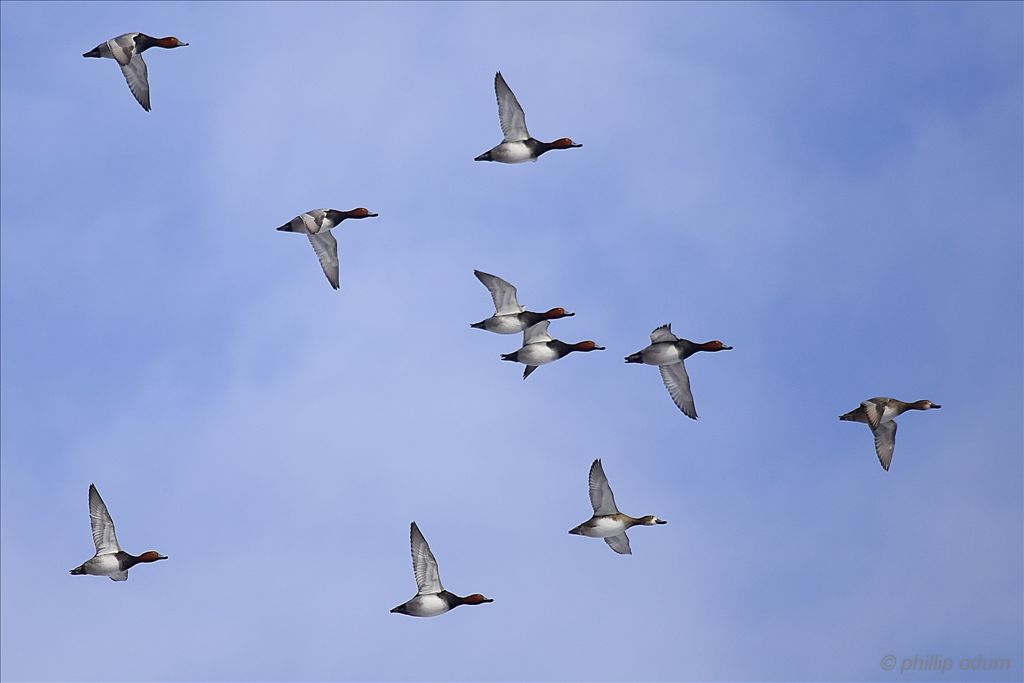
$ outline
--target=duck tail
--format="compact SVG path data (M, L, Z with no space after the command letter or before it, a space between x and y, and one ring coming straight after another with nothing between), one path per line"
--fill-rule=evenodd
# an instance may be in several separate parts
M289 222L277 228L276 230L279 231L293 232L294 231L292 227L291 222Z
M501 355L501 360L506 361L513 361L513 362L517 361L517 357L518 351L510 353L504 354Z
M100 53L99 47L97 47L83 54L83 57L89 58L92 57L98 58L102 56Z
M490 150L474 158L474 161L492 161Z
M624 358L626 363L643 363L642 356L642 352L637 352Z
M70 575L81 575L86 573L84 568L84 564L80 566L70 570Z
M481 321L470 325L471 328L480 329L486 329L485 326L485 321Z

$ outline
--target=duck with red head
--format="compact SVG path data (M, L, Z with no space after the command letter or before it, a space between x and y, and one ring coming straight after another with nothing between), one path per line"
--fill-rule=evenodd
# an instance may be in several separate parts
M499 277L475 269L475 275L491 294L495 309L495 314L488 318L470 325L471 328L482 329L499 334L513 334L524 330L544 320L553 320L575 315L560 306L544 312L536 312L528 311L518 303L516 287Z
M88 52L82 54L85 58L112 58L118 62L132 94L146 112L151 110L148 69L142 56L143 52L152 47L171 49L189 45L175 37L156 38L137 32L122 35L102 43Z
M418 592L416 596L402 604L392 608L390 612L419 617L428 617L437 616L451 610L460 605L476 605L493 602L494 600L477 593L462 597L445 590L440 581L437 563L426 541L415 522L411 522L410 538L413 566Z
M538 366L553 362L575 351L586 352L605 349L591 340L583 341L573 344L569 344L551 337L548 332L549 320L544 320L524 330L523 346L515 352L501 355L502 360L522 363L527 366L524 370L523 379L527 378Z
M695 420L697 415L687 372L683 361L699 351L714 352L733 349L719 340L715 340L700 344L676 337L671 331L671 324L665 324L651 332L651 344L643 349L625 358L626 363L640 363L658 366L665 385L675 405L688 417Z
M920 400L908 403L889 397L875 397L864 401L855 409L839 417L843 421L853 421L867 424L873 433L876 454L883 469L888 472L893 456L897 428L896 417L909 410L923 410L938 409L942 406L929 400Z
M476 161L491 161L511 164L537 160L542 154L554 149L578 148L583 146L565 137L549 142L541 142L530 135L526 127L524 111L499 71L495 76L495 89L499 112L499 118L503 134L503 142L475 158Z
M122 550L117 540L113 523L106 506L94 485L89 486L89 503L92 532L96 553L94 557L69 572L73 575L90 575L107 576L116 581L125 581L128 577L128 569L140 563L150 563L169 558L155 551L148 551L138 556L134 556Z
M334 209L314 209L299 215L276 229L285 232L294 232L306 234L320 262L323 271L333 289L340 289L340 275L337 242L330 231L346 219L360 219L379 216L362 207L347 211L341 211Z

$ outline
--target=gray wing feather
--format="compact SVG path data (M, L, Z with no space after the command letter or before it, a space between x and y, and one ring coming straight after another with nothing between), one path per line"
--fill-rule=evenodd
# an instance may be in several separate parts
M517 99L499 71L495 77L495 89L499 112L499 118L505 142L510 142L526 140L530 138L525 121L525 114Z
M617 554L632 555L628 537L625 532L618 535L604 538L606 542Z
M491 294L497 315L517 314L526 310L517 302L517 290L513 285L499 277L479 271L473 271L476 276Z
M864 409L867 421L872 430L874 430L878 427L884 411L884 405L880 405L872 400L871 400L861 402L861 405Z
M95 486L90 484L89 495L90 519L96 554L112 554L122 550L117 540L114 525L106 506Z
M414 573L418 589L418 594L435 594L444 590L439 575L437 563L426 541L415 522L413 522L410 529L411 547Z
M320 262L324 273L332 286L335 290L339 289L339 262L337 252L337 242L329 231L316 234L309 234L308 238Z
M687 372L682 362L659 366L663 381L674 403L686 416L697 420L697 415Z
M523 346L528 344L553 341L553 338L549 335L548 331L550 320L544 320L536 324L527 328L523 334Z
M603 516L616 514L619 512L616 505L613 494L603 469L601 460L597 458L592 465L589 475L589 492L595 516Z
M652 344L662 342L673 342L678 341L678 337L671 332L671 323L660 326L651 332L651 340Z
M148 80L148 70L141 54L134 53L128 63L121 65L121 69L126 80L129 88L135 98L146 111L150 111L151 107L150 102L150 92Z
M888 471L893 457L897 424L893 419L880 424L872 430L874 437L875 449L880 462L884 470Z
M110 576L111 580L116 581L126 581L128 578L128 574L127 570L124 570L111 575Z

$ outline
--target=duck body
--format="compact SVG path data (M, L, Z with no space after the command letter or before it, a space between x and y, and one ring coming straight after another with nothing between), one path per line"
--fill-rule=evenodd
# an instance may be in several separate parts
M323 208L311 210L297 216L278 228L278 231L299 233L307 235L309 241L332 288L336 290L340 288L340 268L336 238L329 232L346 219L359 219L379 216L361 207L347 211Z
M604 539L611 549L619 554L632 554L628 537L626 531L634 526L641 525L645 526L662 525L668 523L652 515L636 518L619 512L600 459L596 459L592 464L588 477L590 497L594 513L590 519L570 530L569 534Z
M151 110L148 69L142 57L142 53L152 47L171 49L189 45L175 37L155 38L138 32L121 35L106 41L82 55L87 58L112 58L119 64L131 92L141 106L147 111Z
M433 617L447 612L461 605L477 605L494 601L479 594L474 594L463 597L446 590L441 583L437 563L430 548L415 522L410 526L410 542L414 571L418 592L413 598L391 609L390 612L418 617Z
M688 375L683 361L699 351L714 352L733 349L718 340L701 343L696 343L686 339L679 338L671 332L671 324L666 324L654 329L651 334L651 344L637 352L625 357L625 363L640 363L659 367L663 382L676 406L689 418L696 420L697 415Z
M889 471L894 451L896 431L898 426L894 419L908 410L925 410L941 408L941 405L925 400L906 402L889 397L874 397L861 402L860 406L840 416L839 420L866 423L872 431L877 456L881 465L885 471Z
M586 352L605 349L589 339L575 344L569 344L553 338L548 333L549 320L545 320L528 328L524 332L523 346L515 352L501 355L501 360L521 363L527 366L524 371L523 379L527 378L538 366L553 362L575 351Z
M69 572L73 575L87 575L106 576L115 581L125 581L128 577L128 570L140 563L149 563L168 558L155 551L148 551L138 556L132 555L122 550L117 540L114 525L106 506L94 485L90 485L89 493L90 520L96 553L93 557Z
M553 308L545 312L536 312L528 311L517 301L517 291L515 287L501 278L475 269L474 274L491 294L496 314L486 319L470 325L474 329L482 329L499 334L513 334L524 331L528 328L542 321L574 316L563 308Z
M542 142L532 137L528 132L525 121L525 114L517 99L505 81L501 73L497 72L495 76L495 90L498 106L500 123L503 133L503 141L483 154L475 157L474 161L489 161L512 164L534 161L549 150L576 148L582 146L565 137L549 142Z

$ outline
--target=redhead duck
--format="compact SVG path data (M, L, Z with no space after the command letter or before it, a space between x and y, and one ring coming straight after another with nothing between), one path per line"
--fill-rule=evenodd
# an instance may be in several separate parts
M419 617L433 617L449 611L460 605L477 605L494 601L479 594L460 597L444 589L440 581L437 563L426 541L415 522L411 522L410 539L414 574L418 589L417 595L406 602L393 608L390 612Z
M574 351L586 352L605 349L589 339L572 345L553 338L548 333L549 320L544 320L524 330L523 346L515 352L501 355L502 360L522 363L527 366L524 371L523 378L524 380L540 365L553 362Z
M131 92L140 105L147 111L151 110L147 67L141 53L152 47L171 49L189 45L175 37L155 38L142 33L127 33L102 43L92 50L82 54L87 58L112 58L118 62Z
M495 308L495 315L477 323L471 324L472 328L482 329L500 334L515 334L541 321L574 316L563 308L554 308L542 313L526 311L517 301L516 288L501 278L474 269L475 275L491 293Z
M675 336L671 331L671 324L665 324L651 332L651 344L643 349L625 358L626 363L641 363L658 366L664 383L677 407L687 416L693 419L698 419L688 377L683 361L695 353L701 351L713 352L733 349L717 340L699 344Z
M910 403L887 397L876 397L864 401L855 409L839 417L840 420L866 423L873 433L876 452L881 465L885 471L889 470L894 450L897 425L894 418L909 410L921 410L938 409L942 407L928 400L920 400Z
M526 126L524 112L513 93L505 81L501 73L497 72L495 76L495 89L498 106L500 123L504 137L501 143L473 160L478 161L492 161L511 164L537 160L539 156L552 149L564 149L582 147L568 138L561 138L552 142L541 142L530 136Z
M345 219L359 219L378 216L378 214L369 212L366 208L357 208L349 211L341 211L333 209L314 209L301 214L285 224L277 228L278 231L294 232L306 234L321 264L323 271L334 290L339 289L339 263L337 253L337 243L330 231Z
M90 519L96 555L75 569L70 570L71 575L80 575L84 574L110 577L114 581L127 581L129 569L139 563L147 563L169 559L155 551L148 551L139 556L133 556L123 551L116 538L114 524L102 499L95 486L91 484L89 490Z
M652 515L636 518L619 512L600 459L596 459L591 466L589 474L589 492L594 513L591 519L569 531L570 534L601 538L618 554L632 554L626 530L637 525L659 525L668 523Z

